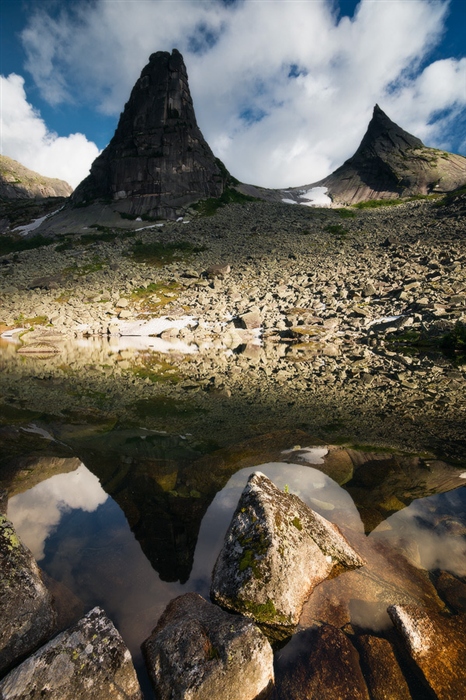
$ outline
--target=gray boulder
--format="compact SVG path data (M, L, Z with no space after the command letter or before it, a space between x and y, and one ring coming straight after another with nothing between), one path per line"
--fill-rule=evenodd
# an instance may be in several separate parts
M141 700L142 696L130 654L117 630L101 608L94 608L73 627L60 634L40 649L7 675L0 683L0 700L37 700L45 698L51 700Z
M272 648L266 638L255 625L241 616L232 615L209 603L196 593L188 593L171 601L152 633L143 646L150 675L159 700L170 700L174 698L188 700L256 700L267 697L274 681Z
M0 675L3 674L41 644L51 635L55 622L55 613L52 606L52 597L42 581L40 571L31 553L19 539L12 525L4 516L0 514Z
M280 491L263 473L255 472L248 480L230 524L223 547L214 568L211 592L212 599L225 608L239 612L272 629L274 636L287 636L298 623L303 604L317 585L330 576L334 576L344 570L360 567L365 563L349 544L336 526L306 506L297 496Z

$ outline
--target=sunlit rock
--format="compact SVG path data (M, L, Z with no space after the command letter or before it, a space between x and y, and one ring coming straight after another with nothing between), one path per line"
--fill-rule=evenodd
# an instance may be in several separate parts
M466 669L464 661L466 657L466 615L447 616L434 613L417 606L394 605L388 608L388 612L397 630L401 636L408 653L417 666L429 690L434 693L437 700L456 700L464 696L466 685Z
M337 527L305 505L297 496L280 491L264 474L257 472L250 477L242 494L226 535L224 545L214 568L211 592L212 599L226 608L242 613L269 627L280 637L290 633L298 622L303 604L317 585L330 576L364 565L364 561L349 544Z
M398 700L411 700L411 695L409 688L396 658L392 644L387 639L369 635L362 635L354 638L354 643L360 654L360 661L363 672L372 700L387 700L391 698Z
M170 700L175 697L193 700L253 700L266 695L273 685L273 655L269 642L259 629L244 617L232 615L209 603L196 593L189 593L173 600L166 609L151 635L143 644L150 675L159 700Z
M441 571L436 578L435 585L441 597L454 612L462 612L466 613L466 584L458 579L447 571Z
M285 648L277 654L276 667L276 688L272 696L272 700L337 700L369 700L369 693L360 668L358 654L348 637L340 630L330 625L324 625L311 628L297 634Z
M45 641L52 632L55 621L55 613L52 606L52 599L41 578L39 569L30 551L22 544L10 522L2 514L0 517L0 674L6 671Z
M45 696L51 700L76 700L80 698L88 700L141 700L142 696L130 654L117 630L100 608L94 608L74 626L57 636L7 675L0 683L0 696L5 700L19 700L26 697L30 700L38 700Z

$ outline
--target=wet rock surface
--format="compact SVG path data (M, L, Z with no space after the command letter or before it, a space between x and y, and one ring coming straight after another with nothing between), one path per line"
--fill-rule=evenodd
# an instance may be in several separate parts
M428 690L434 693L439 700L455 700L463 695L466 684L466 673L464 662L466 651L466 638L465 629L466 615L462 614L451 616L437 614L417 606L394 605L389 608L388 612L403 641L408 653L420 672Z
M214 601L227 608L241 613L270 628L272 632L284 636L291 633L298 622L303 604L317 585L330 576L334 576L342 571L362 566L364 562L344 538L337 527L310 509L295 495L281 492L264 474L257 472L250 477L241 497L225 538L225 542L215 566L212 579L211 596Z
M266 638L255 625L243 617L232 615L209 603L197 594L189 593L173 600L166 609L144 647L148 668L157 696L161 700L168 700L174 697L192 698L192 700L211 700L218 697L227 700L254 700L268 696L273 684L273 659L272 650Z
M287 646L277 656L276 664L277 674L276 686L271 700L336 700L369 700L370 696L360 667L358 653L345 633L329 624L310 628L297 634Z
M118 632L102 610L98 608L94 608L74 626L54 638L6 676L0 683L0 697L4 700L14 700L27 697L33 700L46 697L52 700L111 700L143 700L130 655Z
M52 597L43 583L39 569L30 551L23 545L10 522L2 514L0 516L0 675L5 673L16 663L34 650L51 635L57 616L52 606Z
M365 680L372 700L411 700L412 696L410 690L397 660L393 646L387 639L369 635L360 635L353 640L360 656L360 663L363 670Z

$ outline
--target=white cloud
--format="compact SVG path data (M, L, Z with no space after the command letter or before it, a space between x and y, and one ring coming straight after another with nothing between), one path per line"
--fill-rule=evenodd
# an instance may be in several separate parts
M28 102L24 88L24 80L20 75L12 74L7 77L0 76L0 129L1 153L18 161L25 166L43 175L63 179L74 187L87 175L90 165L99 153L97 146L88 140L85 135L78 133L63 137L49 131L39 112Z
M260 185L283 187L310 183L328 174L354 152L364 132L376 101L405 128L415 125L418 136L438 139L440 131L430 124L440 109L459 109L464 106L463 62L458 60L438 61L418 72L442 36L449 3L445 0L361 0L354 17L337 20L331 0L315 2L259 2L251 0L229 4L200 0L122 0L118 2L77 2L52 18L43 9L33 14L22 36L28 59L27 67L45 98L54 103L84 100L106 114L119 114L137 77L152 52L177 48L185 55L198 122L212 148L237 178Z
M92 512L105 502L108 496L102 488L98 479L82 464L74 471L69 473L56 475L44 481L27 491L10 498L8 505L8 517L13 523L23 542L30 548L36 560L40 561L44 556L45 541L58 525L64 513L72 509L81 509L87 512Z

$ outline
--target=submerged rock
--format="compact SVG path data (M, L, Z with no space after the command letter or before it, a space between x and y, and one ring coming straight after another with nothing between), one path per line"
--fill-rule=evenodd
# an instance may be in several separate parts
M169 604L152 633L143 645L150 675L159 700L170 700L174 698L184 698L192 700L252 700L267 696L273 684L273 655L269 642L257 627L243 617L232 615L207 602L199 594L189 593L175 599Z
M428 689L434 693L438 700L457 700L464 696L466 685L466 670L464 661L466 657L466 614L447 616L435 613L414 605L395 605L388 608L388 612L397 630L400 634L409 655L416 665Z
M298 633L282 651L278 653L276 663L276 686L271 700L369 700L370 696L360 667L358 653L345 633L330 625L321 625Z
M23 545L10 522L0 514L0 674L3 674L46 640L52 632L55 621L55 613L52 606L52 597L42 581L39 569L30 551Z
M355 638L354 642L360 654L361 665L371 696L371 700L411 700L411 694L395 655L392 645L387 639L370 635L364 635Z
M34 700L45 697L52 700L141 700L142 696L130 654L117 630L101 608L94 608L74 626L57 636L7 675L0 683L0 697L4 700L19 700L26 697L30 700Z
M303 604L317 585L330 576L334 576L346 569L353 569L364 565L364 561L349 544L337 527L305 505L297 496L280 491L263 473L256 472L248 480L230 524L223 547L214 568L211 592L212 599L226 608L242 613L271 628L280 636L288 635L298 623Z

